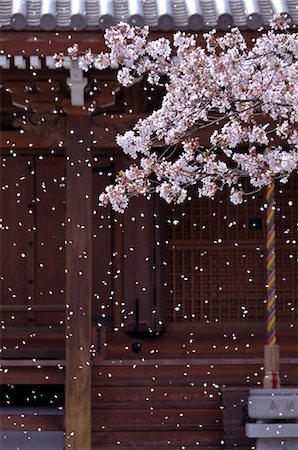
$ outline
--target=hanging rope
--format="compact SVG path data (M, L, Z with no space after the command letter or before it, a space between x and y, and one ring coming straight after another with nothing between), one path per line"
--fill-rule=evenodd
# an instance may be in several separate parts
M280 388L279 363L279 347L276 343L276 264L275 241L275 184L273 180L271 184L267 189L266 194L266 201L267 205L266 214L266 261L267 283L267 344L265 347L265 370L264 387L269 388Z
M267 280L267 345L276 345L276 279L275 256L275 183L273 181L266 191L266 201L267 205L266 216L266 227L267 231L266 242L266 258Z

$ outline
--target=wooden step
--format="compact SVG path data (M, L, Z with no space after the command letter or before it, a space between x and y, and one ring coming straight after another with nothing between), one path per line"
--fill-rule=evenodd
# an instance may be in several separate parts
M150 387L137 386L131 387L120 387L116 386L110 387L103 386L101 387L92 387L92 395L93 407L97 407L107 402L118 404L136 403L161 404L168 405L169 403L174 404L187 404L190 408L192 404L198 407L201 402L210 404L210 407L220 402L220 391L212 386L206 390L204 387L176 386L168 386L164 387L158 386L150 388Z
M243 396L240 391L238 414L239 419L237 440L242 435L240 442L233 440L233 430L228 430L224 435L222 391L224 386L239 385L247 397L248 389L253 386L262 385L264 373L263 358L258 361L249 359L221 358L220 363L214 362L213 358L206 359L202 365L198 359L189 359L145 360L135 358L131 360L114 361L109 363L107 359L100 367L95 359L92 371L92 408L93 450L136 449L140 450L191 449L220 449L225 437L229 438L229 442L241 450L251 449L245 438L243 423ZM289 363L281 365L281 373L288 384L297 384L298 365Z
M94 387L107 386L131 386L138 385L154 387L155 385L164 386L172 385L175 386L191 385L200 386L208 386L212 385L225 386L237 385L256 386L257 382L262 383L264 375L263 364L251 364L247 361L241 364L230 364L228 361L223 365L212 364L211 360L209 365L184 364L168 365L144 365L134 361L129 365L112 365L97 367L93 365L92 372L92 383ZM280 370L282 385L293 385L297 384L298 376L298 364L282 364Z
M0 414L0 431L27 431L64 431L64 412L62 407L51 405L53 406L37 406L39 405L31 406L3 406L2 404ZM28 386L26 388L28 392Z
M146 432L146 434L142 431L96 432L92 432L92 448L109 448L109 446L118 446L118 448L128 447L131 449L136 449L140 450L149 445L152 450L163 446L167 446L167 448L180 448L184 445L187 449L191 446L197 446L197 448L201 448L203 446L219 446L222 439L222 431L208 431L208 433L199 430L193 431L187 431L179 430L178 426L177 428L170 431L168 430L154 430Z
M32 326L30 327L5 327L1 329L1 335L2 339L7 337L20 338L29 337L27 338L45 337L54 338L65 337L65 332L64 327L36 327Z
M181 365L165 365L149 366L119 366L113 365L93 368L92 409L93 449L108 450L118 448L126 448L142 450L147 449L153 450L157 449L208 448L219 449L224 434L223 429L220 384L206 383L206 368L212 380L213 368L221 381L224 374L228 380L234 367L225 375L225 370L228 365L222 367ZM243 374L243 367L236 365L238 372ZM203 383L199 386L194 383L199 380ZM257 370L253 365L252 370Z
M64 368L64 360L11 360L0 360L0 380L1 384L64 384L65 379Z
M214 327L214 331L207 330L197 331L199 327L204 328L193 323L189 332L185 331L175 331L169 330L156 336L142 337L136 338L122 332L114 333L108 333L106 337L105 354L106 359L118 359L132 358L134 355L131 348L132 344L137 341L142 344L142 349L139 356L147 359L152 358L172 358L194 356L199 358L243 357L255 356L262 357L264 353L264 345L266 341L265 325L261 330L248 330L236 333L227 332L223 332ZM282 357L297 356L296 347L295 343L298 337L296 330L281 330L278 336Z
M92 421L94 430L99 429L109 430L126 427L128 429L139 426L176 426L178 423L181 427L185 426L194 427L198 426L203 429L219 429L222 425L222 415L223 411L218 407L211 409L201 408L189 409L185 408L177 409L152 409L148 405L146 409L134 409L133 413L124 409L97 409L93 408Z
M64 327L7 327L1 330L1 343L2 345L1 358L7 358L23 359L28 358L52 358L56 359L60 358L64 358L65 352L65 332Z
M204 428L199 423L181 424L179 422L176 424L169 424L165 423L157 424L147 424L145 423L141 424L119 425L111 426L113 425L106 426L102 425L101 428L102 431L111 432L134 432L136 431L146 433L158 432L162 431L166 431L170 432L179 430L182 431L196 431L198 430L207 432L216 430L222 432L222 428L221 425L209 425ZM97 428L94 428L95 433L101 430Z
M10 414L6 415L1 413L0 418L0 431L63 431L63 415L59 414L53 414L49 415L45 414Z
M24 346L24 348L20 348L20 346L16 346L19 348L9 349L2 349L1 355L2 359L12 359L16 360L31 359L47 359L52 360L61 359L65 359L65 351L64 344L62 349L57 348L53 349L44 347L43 349L31 347L32 346Z

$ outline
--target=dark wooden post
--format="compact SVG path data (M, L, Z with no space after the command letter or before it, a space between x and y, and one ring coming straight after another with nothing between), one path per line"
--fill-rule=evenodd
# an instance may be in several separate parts
M67 121L66 178L66 363L65 396L65 425L66 437L65 448L75 450L91 450L91 360L90 356L91 336L92 265L92 232L91 228L92 208L92 177L89 123L89 116L69 116Z

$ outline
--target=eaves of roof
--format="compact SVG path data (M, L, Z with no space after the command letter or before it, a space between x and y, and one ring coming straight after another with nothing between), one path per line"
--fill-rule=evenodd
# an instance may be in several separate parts
M242 29L250 29L255 30L263 26L268 26L270 18L276 13L287 13L291 19L294 27L298 25L298 0L0 0L0 27L4 30L44 30L48 31L55 30L103 30L113 24L124 22L140 26L149 25L152 30L160 30L167 31L180 29L181 30L200 31L214 28L226 30L233 26L237 26Z

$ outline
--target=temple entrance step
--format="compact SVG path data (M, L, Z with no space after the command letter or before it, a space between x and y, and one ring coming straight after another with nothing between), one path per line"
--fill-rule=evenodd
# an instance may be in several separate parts
M179 449L191 450L199 448L203 450L216 450L220 449L223 434L222 423L221 397L217 386L205 386L201 383L196 382L197 373L193 368L188 375L185 365L178 368L162 365L157 369L151 366L134 368L124 367L118 367L114 365L107 367L93 367L92 386L92 450L136 449L141 450L175 450Z

